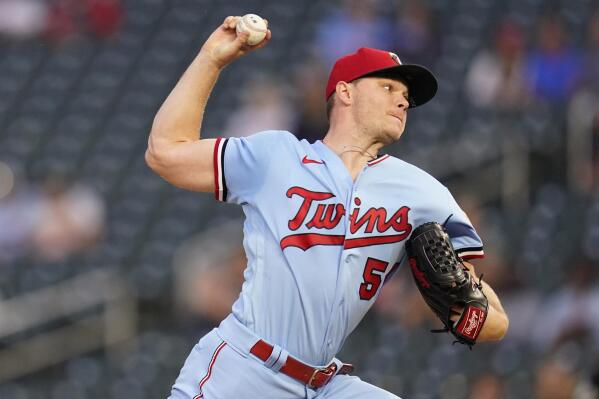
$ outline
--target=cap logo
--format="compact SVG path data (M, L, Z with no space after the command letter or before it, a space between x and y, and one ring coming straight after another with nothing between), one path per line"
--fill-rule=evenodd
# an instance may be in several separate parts
M396 62L397 64L401 65L402 63L400 59L395 53L391 52L389 52L389 54L392 60Z

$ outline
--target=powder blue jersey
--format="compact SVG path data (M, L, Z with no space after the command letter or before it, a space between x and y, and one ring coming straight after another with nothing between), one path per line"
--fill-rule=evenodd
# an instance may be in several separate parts
M368 163L354 182L340 158L320 141L311 144L283 131L267 131L243 138L217 139L214 152L215 194L219 200L241 205L245 214L244 231L244 246L248 261L240 296L233 306L233 315L244 325L264 340L283 347L294 357L312 365L328 364L380 294L383 285L405 261L405 241L416 227L430 221L445 223L455 249L463 259L483 256L482 242L465 213L460 208L446 187L424 171L395 157L384 155Z

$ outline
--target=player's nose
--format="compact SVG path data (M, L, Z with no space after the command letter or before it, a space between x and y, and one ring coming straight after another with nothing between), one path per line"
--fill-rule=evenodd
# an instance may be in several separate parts
M409 100L402 96L398 99L397 104L397 105L400 109L404 110L407 110L409 106Z

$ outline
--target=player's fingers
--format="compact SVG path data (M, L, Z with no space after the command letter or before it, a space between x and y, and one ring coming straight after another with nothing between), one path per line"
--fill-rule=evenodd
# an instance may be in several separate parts
M248 38L249 40L250 32L248 31L242 31L238 33L236 39L237 41L243 43L247 43Z
M223 25L223 27L226 29L235 29L238 21L241 18L238 16L229 16L224 20Z
M235 29L237 25L238 21L241 18L239 17L233 17L229 22L228 20L228 25L229 29Z
M254 46L250 46L247 42L249 38L250 34L248 31L243 31L236 35L236 37L235 42L241 51L245 53L246 52L251 48L256 47Z
M230 29L236 29L238 22L241 18L240 16L234 16L228 23L229 30Z

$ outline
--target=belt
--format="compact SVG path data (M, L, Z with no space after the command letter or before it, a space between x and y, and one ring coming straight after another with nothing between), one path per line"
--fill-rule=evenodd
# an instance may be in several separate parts
M348 374L352 372L354 368L352 364L343 364L337 372L337 363L332 363L328 366L323 368L317 368L307 365L289 355L286 361L279 371L303 383L309 387L315 389L320 388L327 384L335 374ZM266 363L269 358L274 348L263 340L259 340L250 350L251 353Z

